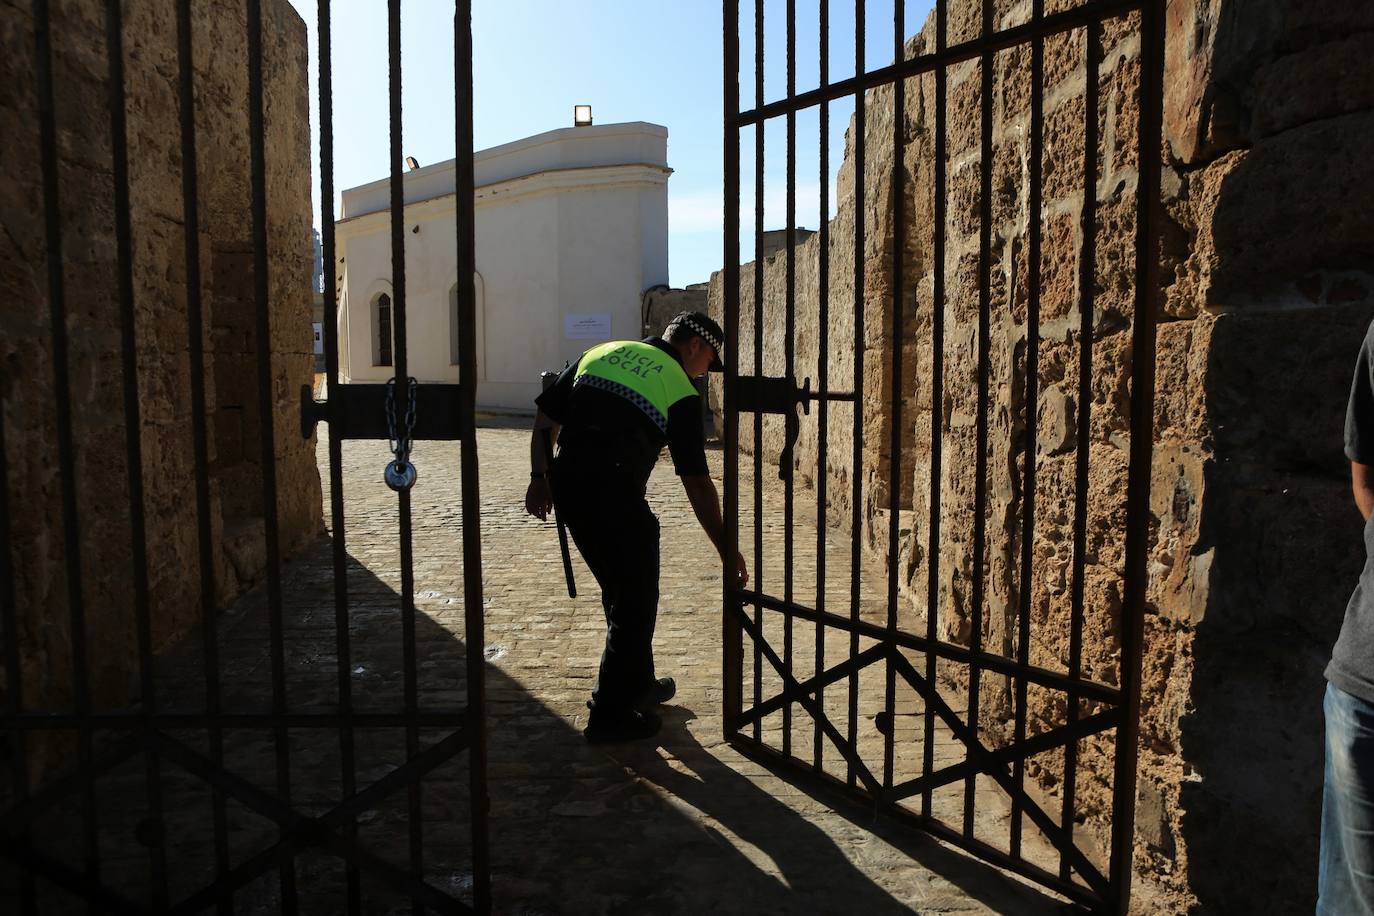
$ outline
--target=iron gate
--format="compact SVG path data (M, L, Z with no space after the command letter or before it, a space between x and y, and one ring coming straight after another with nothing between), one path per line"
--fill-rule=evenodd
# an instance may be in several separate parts
M339 365L335 262L330 0L318 2L321 191L328 399L316 402L308 385L302 393L301 433L308 437L319 419L328 423L329 510L332 526L333 645L337 703L293 703L285 673L284 628L292 624L284 607L273 422L259 423L271 705L239 708L225 694L211 527L200 228L205 222L197 186L197 67L193 67L192 0L176 3L176 58L182 170L186 313L201 614L193 664L203 667L204 706L156 690L150 600L140 410L126 105L125 6L118 0L104 3L108 95L129 496L128 533L132 547L132 608L101 608L136 619L139 703L110 710L91 698L89 670L100 647L86 644L90 584L83 585L81 544L92 535L78 509L76 458L86 444L73 429L67 296L74 261L64 247L57 98L75 98L54 81L53 52L63 39L45 0L33 0L33 24L57 440L53 444L60 480L72 661L72 706L49 709L25 698L13 573L24 558L13 555L11 497L15 483L8 470L3 412L0 416L0 603L6 683L0 728L13 778L13 803L0 816L0 854L18 865L10 900L24 913L68 910L74 896L94 912L232 912L246 885L277 873L271 906L288 913L328 906L298 888L298 865L311 855L339 865L339 893L351 914L363 911L365 878L410 901L416 912L485 912L490 906L487 848L482 592L474 406L475 378L474 290L465 283L458 286L460 384L418 386L412 438L460 441L464 583L466 706L424 705L418 692L410 493L397 496L401 591L396 616L403 640L403 700L388 707L353 695L350 601L344 523L342 440L388 438L387 414L404 415L406 385L337 385ZM273 414L269 298L262 1L247 0L247 97L242 100L248 115L258 411L264 419ZM436 886L425 870L421 782L443 764L465 760L470 809L470 880ZM454 11L458 276L474 273L471 10L469 0L457 0ZM400 0L389 0L390 170L396 378L408 379L402 182ZM169 876L186 870L186 849L170 825L202 821L213 853L213 878L188 896L169 896ZM100 822L112 802L97 790L99 778L131 763L141 766L148 807L134 823ZM396 797L405 797L407 843L403 855L387 858L360 840L359 822ZM334 787L293 783L293 745L301 735L321 735L339 762ZM239 771L226 734L268 733L274 785L268 789ZM364 733L404 741L403 761L368 776L356 760ZM74 735L74 765L32 785L36 746ZM76 811L72 856L57 855L34 837L58 809ZM203 791L204 812L177 809L187 796L170 796L171 786L190 782ZM242 849L245 818L269 825L270 835L260 848ZM129 849L147 858L131 879ZM422 734L439 736L422 747Z
M729 557L741 545L741 485L752 482L753 586L724 588L723 698L727 739L748 755L808 773L892 816L1095 909L1126 912L1130 889L1151 467L1164 8L1160 0L1085 0L1081 3L1002 4L937 0L924 42L908 49L903 3L893 3L892 65L865 69L865 0L855 0L855 76L830 81L829 2L819 0L819 86L798 93L795 0L785 2L787 91L770 99L765 93L765 0L754 3L754 106L742 110L740 94L740 3L726 0L724 14L725 210L725 506ZM1079 160L1076 325L1058 330L1078 348L1078 414L1073 453L1072 561L1067 635L1059 666L1031 663L1040 365L1046 111L1046 45L1072 35L1083 40L1075 68L1083 79ZM1085 588L1095 339L1104 336L1098 290L1100 183L1106 176L1100 119L1114 132L1119 126L1101 107L1105 32L1138 48L1133 193L1109 190L1133 216L1125 252L1129 342L1129 449L1124 500L1123 602L1115 628L1121 651L1116 684L1092 677L1085 659L1085 618L1097 613ZM1024 189L1025 223L1024 388L1014 393L1021 403L1019 503L1013 525L1020 543L1006 561L1020 576L1002 650L986 644L991 320L1007 293L994 290L994 209L994 116L1008 118L1006 78L1029 72ZM886 474L866 480L866 406L882 394L864 390L867 311L865 255L867 109L878 91L892 102L891 245L885 269L891 324L880 332L888 347ZM816 249L804 249L818 304L806 315L818 385L798 380L797 117L814 108L819 119L819 230ZM928 516L914 513L916 483L911 483L911 538L903 530L903 426L909 317L922 312L929 357ZM828 136L831 104L853 101L853 299L832 304ZM852 411L848 533L849 613L826 609L830 407ZM946 336L948 315L976 301L976 349L973 453L945 454L947 402L955 391ZM918 288L906 245L922 226L908 223L906 91L922 79L927 120L913 134L930 145L929 286ZM1083 741L1096 735L1109 742L1110 848L1090 850L1075 831ZM765 125L785 120L787 243L770 284L764 250ZM798 583L794 481L801 417L814 401L819 409L809 432L816 505L815 581ZM952 546L942 535L942 499L955 500L941 473L974 469L970 541ZM741 138L752 141L755 249L752 290L741 288ZM885 510L886 595L880 597L862 581L865 509ZM1061 810L1053 814L1027 787L1027 760L1049 752L1062 761ZM898 567L917 552L927 571L922 626L906 623ZM946 246L955 218L965 218L977 291L949 281ZM1002 679L1012 699L1000 744L985 739L989 714L980 711L982 679ZM976 170L977 186L951 204L950 135L970 130L978 143L955 164ZM991 783L1010 804L1004 841L978 821L979 785ZM941 550L970 549L968 593L941 592ZM779 445L782 525L766 524L764 452ZM1030 690L1064 706L1060 723L1029 733L1028 716ZM898 743L894 696L900 689L918 698L908 740ZM752 481L740 479L741 414L752 414ZM830 364L852 344L850 390L831 390ZM954 76L977 103L960 124L949 120ZM1050 843L1056 862L1030 853L1022 834L1026 819ZM782 531L781 571L768 566L765 530ZM965 614L967 638L940 632L941 613ZM838 308L852 315L852 339L832 336ZM867 506L864 489L886 483L886 506ZM815 641L814 661L795 650L801 634ZM959 753L936 761L941 734ZM886 619L864 619L864 603L878 604ZM961 15L958 41L950 41L952 5ZM839 661L827 633L839 634L847 650ZM861 717L860 706L876 695L882 707ZM740 340L742 317L752 321L752 339ZM952 793L952 817L934 803ZM792 720L799 709L810 721L799 730ZM828 767L826 743L841 759Z

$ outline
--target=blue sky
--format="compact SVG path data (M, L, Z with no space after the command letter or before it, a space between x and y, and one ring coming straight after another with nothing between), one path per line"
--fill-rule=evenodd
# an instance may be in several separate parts
M598 0L594 3L474 0L474 139L478 150L571 124L573 104L592 104L596 124L641 120L668 127L670 283L677 286L706 280L723 262L722 20L719 4L694 0ZM383 0L333 0L332 22L336 191L387 176L389 170L387 35L386 4ZM454 157L452 5L441 0L406 0L402 8L403 147L423 165ZM797 116L797 224L815 229L819 211L819 117L814 108ZM768 229L785 226L785 122L769 122L765 142L765 221ZM796 0L797 91L818 86L818 0ZM765 87L770 100L786 94L784 4L776 1L765 6ZM866 7L865 65L870 69L892 62L894 0L870 0ZM835 81L854 74L854 5L838 1L830 12L830 78ZM743 134L742 255L751 258L753 223L753 129ZM749 108L753 97L753 4L741 0L741 92ZM853 102L832 103L829 130L831 200ZM291 0L310 28L312 125L317 129L315 2ZM930 0L904 0L906 34L917 32L929 11ZM318 178L316 174L316 225L319 221Z

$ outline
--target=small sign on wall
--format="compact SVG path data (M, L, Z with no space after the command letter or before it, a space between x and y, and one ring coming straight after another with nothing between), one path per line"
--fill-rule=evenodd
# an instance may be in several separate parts
M611 327L611 313L573 313L565 316L564 321L564 334L566 339L575 340L607 340L612 336Z
M324 352L323 329L322 323L316 322L313 325L313 352L317 355L322 355Z

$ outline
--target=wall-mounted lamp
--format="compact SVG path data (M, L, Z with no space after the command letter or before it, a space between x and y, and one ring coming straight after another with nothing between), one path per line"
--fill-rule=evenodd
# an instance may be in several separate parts
M406 164L411 170L415 170L420 167L418 162L414 156L408 156L405 160Z
M592 109L591 105L583 105L579 104L574 106L574 126L591 126L593 122Z

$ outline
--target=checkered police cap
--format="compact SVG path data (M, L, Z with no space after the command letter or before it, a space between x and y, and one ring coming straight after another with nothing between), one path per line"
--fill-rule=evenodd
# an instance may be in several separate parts
M724 347L724 333L718 324L702 311L678 313L668 324L665 334L671 337L676 329L684 327L710 344L716 354L710 366L710 371L723 371L724 366L721 358Z

